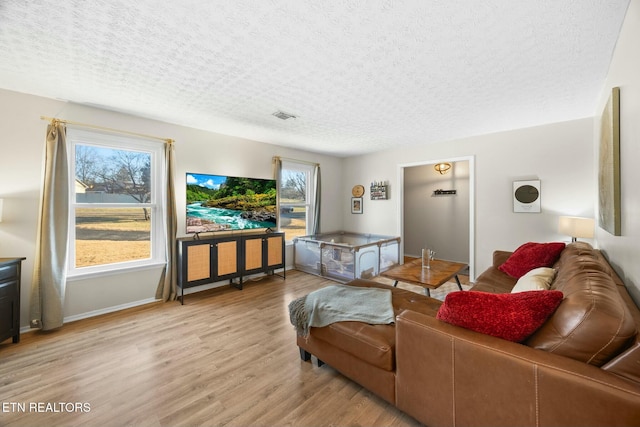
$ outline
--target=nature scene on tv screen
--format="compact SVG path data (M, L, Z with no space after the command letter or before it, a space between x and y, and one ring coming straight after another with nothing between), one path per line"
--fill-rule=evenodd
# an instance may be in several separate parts
M187 173L186 178L186 222L186 233L195 233L216 231L250 229L276 228L276 197L277 193L275 180L203 174Z

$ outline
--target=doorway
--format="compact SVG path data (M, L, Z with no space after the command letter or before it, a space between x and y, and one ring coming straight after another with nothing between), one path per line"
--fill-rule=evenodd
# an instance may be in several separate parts
M400 234L402 240L401 251L402 259L406 256L419 256L422 248L427 247L435 251L437 258L460 262L469 263L469 276L474 279L474 211L474 157L461 157L435 160L409 164L399 165L400 201L399 200ZM441 163L449 163L452 167L444 173L436 171L434 166Z

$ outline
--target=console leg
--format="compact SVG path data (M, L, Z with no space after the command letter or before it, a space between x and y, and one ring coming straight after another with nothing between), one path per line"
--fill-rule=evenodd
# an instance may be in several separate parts
M319 367L323 366L325 363L321 360L318 358L314 356L316 366Z

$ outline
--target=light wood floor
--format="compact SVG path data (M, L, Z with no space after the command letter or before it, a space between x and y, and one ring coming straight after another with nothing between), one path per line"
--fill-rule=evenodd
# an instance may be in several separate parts
M242 291L228 287L187 295L184 307L177 302L157 303L71 323L56 332L23 334L18 345L6 340L0 346L0 426L323 426L414 426L420 424L326 365L319 367L300 360L295 341L295 332L289 321L287 308L290 301L333 282L297 271L288 271L286 280L270 277L248 283ZM89 412L65 412L69 407L59 402L84 405ZM56 410L60 412L36 412L29 406L39 404L41 410ZM12 404L26 405L24 411Z

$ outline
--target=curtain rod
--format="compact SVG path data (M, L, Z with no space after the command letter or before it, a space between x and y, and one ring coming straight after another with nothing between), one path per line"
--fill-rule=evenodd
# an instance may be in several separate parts
M311 162L295 159L277 156L273 156L273 160L277 160L276 159L305 164L316 166L318 166L321 164L317 163Z
M170 144L174 143L174 139L163 138L151 135L120 130L111 128L88 124L66 120L44 116L40 116L40 120L46 120L51 122L56 121L67 124L83 127L106 131L111 132L130 135L134 136L160 140Z

